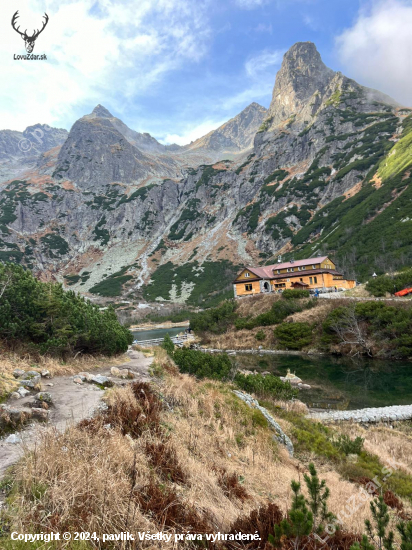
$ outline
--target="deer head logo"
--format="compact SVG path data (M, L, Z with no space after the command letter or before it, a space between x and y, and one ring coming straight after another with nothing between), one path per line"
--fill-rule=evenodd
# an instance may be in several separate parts
M27 35L27 28L24 33L19 31L20 27L16 27L16 22L19 16L17 10L12 19L11 23L14 30L19 33L25 42L25 46L27 53L32 53L35 45L35 41L46 26L48 22L49 18L46 12L44 16L45 21L43 21L43 25L41 30L34 31L32 36Z

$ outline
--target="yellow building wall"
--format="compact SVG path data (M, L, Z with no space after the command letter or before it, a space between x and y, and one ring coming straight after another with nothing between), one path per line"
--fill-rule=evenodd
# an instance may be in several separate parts
M256 278L256 275L249 271L245 269L237 278L236 281L241 280L253 279ZM250 274L247 276L245 275Z
M242 296L258 294L260 293L260 286L259 281L255 281L250 283L244 282L240 283L236 283L236 288L237 296ZM247 291L245 288L246 283L252 285L252 290Z
M305 275L301 272L293 277L292 274L288 274L288 276L283 279L272 280L271 284L274 290L280 290L273 285L278 284L285 283L285 288L292 288L293 283L299 281L308 284L308 289L323 288L333 288L333 287L349 289L356 286L356 282L353 280L339 279L335 279L333 274L327 273L312 275ZM315 284L315 276L317 281ZM310 281L312 278L312 284Z

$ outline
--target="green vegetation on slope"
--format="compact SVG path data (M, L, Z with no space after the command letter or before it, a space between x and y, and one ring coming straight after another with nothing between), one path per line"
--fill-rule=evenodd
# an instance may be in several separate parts
M112 308L101 313L98 307L72 291L65 292L60 284L40 282L29 272L14 264L0 264L0 288L3 293L0 308L0 338L10 343L17 342L44 353L48 353L59 356L71 355L77 352L110 355L125 351L133 339L131 333L119 323Z
M190 262L183 265L176 265L171 262L161 265L151 276L151 282L144 289L144 295L147 300L154 301L161 298L165 300L170 300L170 293L174 291L177 297L181 296L185 286L191 285L193 288L187 291L188 296L185 302L190 305L211 304L211 299L217 303L226 298L229 294L233 295L231 288L231 284L240 268L227 260L220 261L206 261L200 265L198 261Z
M89 289L89 293L98 294L107 297L112 297L121 295L124 283L134 278L130 275L124 275L128 270L130 266L123 266L119 271L112 274L107 277Z

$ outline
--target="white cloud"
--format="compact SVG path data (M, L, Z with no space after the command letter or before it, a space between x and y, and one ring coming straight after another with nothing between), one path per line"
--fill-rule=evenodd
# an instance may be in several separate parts
M45 10L50 18L47 27L36 42L34 54L47 53L48 61L18 61L13 59L13 54L26 54L23 41L10 25L11 18L17 7L14 0L3 0L0 27L0 56L3 76L0 94L0 112L2 128L21 129L36 122L65 125L72 123L80 107L104 101L121 112L123 107L123 98L130 99L144 92L154 84L160 82L164 74L188 62L196 62L204 56L208 46L209 29L205 12L205 3L189 0L125 0L121 2L110 0L19 0L19 9L21 30L38 28Z
M358 80L362 84L378 89L390 95L399 101L407 105L412 105L412 2L404 0L385 0L374 4L369 11L361 11L353 26L342 33L337 39L337 47L341 61L347 68L348 75Z
M284 52L280 50L276 50L272 51L268 50L264 50L258 54L248 59L245 64L245 69L248 76L254 78L261 77L261 75L270 71L271 76L274 71L274 67L279 66L282 60Z
M201 123L194 127L187 126L180 134L169 134L163 139L158 140L164 144L172 144L185 145L199 138L204 136L211 131L216 129L226 122L228 120L224 119L219 121L212 121L208 120Z

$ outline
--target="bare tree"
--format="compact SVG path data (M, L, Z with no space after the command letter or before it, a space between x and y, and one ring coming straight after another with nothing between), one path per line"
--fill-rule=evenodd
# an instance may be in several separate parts
M9 273L8 273L3 281L0 282L0 300L12 281L12 275Z
M368 341L368 338L366 330L362 325L355 312L355 305L351 305L350 307L346 308L340 318L335 321L330 327L337 335L339 337L341 346L350 346L352 351L351 355L354 357L365 353L370 357L372 357L371 345Z

